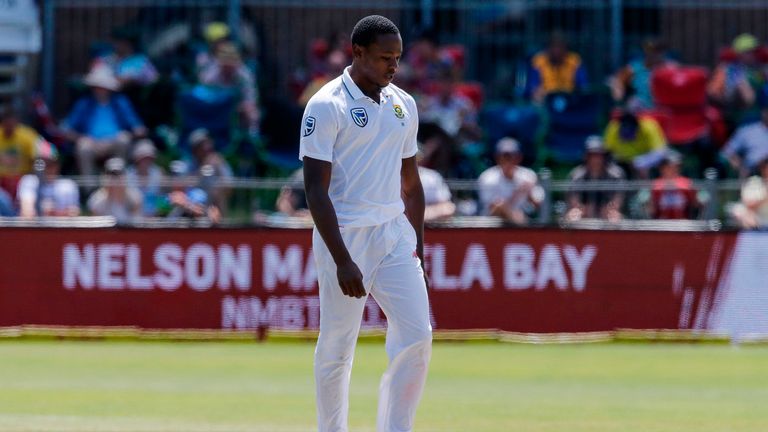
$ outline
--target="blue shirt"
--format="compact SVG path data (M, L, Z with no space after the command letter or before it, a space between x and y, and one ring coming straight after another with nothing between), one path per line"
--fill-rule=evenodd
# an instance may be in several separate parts
M743 161L747 168L754 169L760 161L768 157L768 127L762 121L758 121L739 128L728 142L722 152L726 157L739 156Z
M143 125L141 121L136 114L130 102L123 94L113 94L107 104L101 104L92 96L85 96L77 101L69 115L64 122L64 127L71 129L81 134L85 134L97 138L111 138L119 131L132 129Z

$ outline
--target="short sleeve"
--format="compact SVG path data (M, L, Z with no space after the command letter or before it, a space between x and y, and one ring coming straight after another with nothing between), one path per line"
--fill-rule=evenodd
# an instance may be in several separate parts
M299 159L303 160L304 156L329 162L333 162L333 150L336 140L339 128L334 106L332 102L325 100L319 100L313 97L306 107L302 121Z
M415 156L418 150L417 136L418 132L419 122L418 110L415 101L411 100L411 105L410 112L411 116L408 134L404 145L402 158L405 159Z
M39 180L37 176L33 175L24 175L19 182L17 188L17 196L20 200L29 199L35 199L37 194L37 189L39 184Z

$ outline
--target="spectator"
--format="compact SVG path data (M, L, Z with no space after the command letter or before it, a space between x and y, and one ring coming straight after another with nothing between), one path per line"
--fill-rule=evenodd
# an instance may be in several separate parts
M666 45L658 39L651 38L645 41L642 46L644 54L643 58L632 61L610 78L609 83L613 99L617 102L621 102L631 97L637 99L645 109L652 108L654 104L651 89L651 75L656 68L674 65L676 63L666 57Z
M105 177L102 182L103 186L95 191L88 200L87 206L91 214L95 216L113 216L119 225L130 223L142 216L142 196L140 191L133 186L127 184L125 164L124 160L120 158L111 158L105 162Z
M195 61L198 73L210 65L215 62L217 50L223 44L228 43L231 32L228 25L222 22L211 22L205 26L203 33L208 47L207 51L202 51L197 54Z
M40 139L36 144L35 173L24 175L19 182L17 195L20 209L20 216L28 218L39 216L78 216L80 212L78 186L70 179L59 178L60 166L59 155L55 147L47 141Z
M97 66L90 71L84 81L91 89L91 94L78 100L64 123L63 128L67 138L76 143L76 155L81 175L94 175L97 171L96 161L113 156L126 157L133 137L143 137L146 133L146 129L136 114L130 101L124 96L118 93L119 82L110 69L103 66Z
M425 213L424 218L425 222L448 218L454 215L456 211L456 207L452 200L451 192L443 177L436 171L423 166L423 152L421 149L417 154L418 170L424 192L425 200Z
M286 216L302 218L310 220L311 216L309 212L304 191L304 184L303 169L300 168L293 173L290 178L290 184L282 187L276 203L276 208L278 212Z
M24 175L32 172L37 143L40 139L39 135L31 128L20 123L16 114L10 104L6 104L0 110L0 189L4 189L12 198L16 192L19 179Z
M656 120L651 117L640 115L642 101L634 99L628 103L626 108L618 119L611 120L606 128L604 136L606 150L612 154L614 160L628 172L633 172L638 177L647 178L649 169L655 167L665 155L667 143L662 129Z
M726 116L733 126L749 118L759 93L766 82L765 73L756 56L759 45L758 39L749 34L741 34L735 38L732 44L732 50L737 56L734 61L724 62L717 66L708 85L707 92L712 99L725 109Z
M190 134L190 142L192 157L188 165L191 173L195 175L203 175L202 171L204 167L210 167L212 171L210 178L211 182L210 189L206 189L206 193L210 195L211 202L215 204L220 212L227 208L227 201L230 195L231 189L215 183L227 182L232 180L234 176L231 168L223 156L214 150L214 142L206 129L197 129Z
M194 219L206 218L210 221L215 224L219 222L221 218L221 214L218 207L210 203L208 193L202 188L196 185L190 185L189 178L190 170L188 164L183 161L178 160L171 162L169 169L172 177L172 189L163 201L161 213L170 219L187 218L196 218Z
M722 154L728 161L731 167L738 172L740 178L745 178L755 173L758 163L768 156L768 104L761 109L761 120L741 127L739 127L723 149Z
M741 226L748 229L768 227L768 158L765 158L757 164L759 175L751 177L744 182L741 191L741 202L733 207L731 214Z
M566 220L575 221L584 218L598 218L605 219L611 222L617 222L622 219L621 209L623 201L623 196L620 192L608 191L581 191L581 186L593 181L610 181L617 182L625 179L624 173L620 167L614 163L610 162L602 139L598 136L591 136L586 139L585 148L586 152L585 163L575 168L569 175L572 190L568 195L568 205L569 209L566 215Z
M547 50L540 52L532 58L528 73L525 94L537 103L542 102L549 93L558 92L571 93L585 88L588 83L586 70L579 55L568 50L567 42L563 35L556 33L551 36Z
M151 140L145 138L138 141L133 151L133 159L134 165L127 169L126 177L128 184L138 189L142 194L143 199L142 214L145 217L153 217L157 215L157 208L164 195L161 188L164 176L162 168L155 163L157 155L157 151Z
M4 189L0 188L0 217L11 217L16 215L16 213L13 205L13 201L11 197Z
M347 56L340 50L335 50L329 54L326 61L327 66L322 74L314 78L305 88L299 97L298 102L302 107L306 106L310 98L326 84L343 73L344 68L347 66Z
M107 59L108 63L113 69L113 71L123 90L130 87L144 87L154 83L159 79L159 74L147 56L139 51L139 35L136 30L130 29L119 29L112 32L115 53Z
M258 106L258 97L254 74L245 65L236 46L228 41L219 45L216 54L216 59L200 71L199 83L223 89L233 91L239 96L239 110L248 129L250 134L254 135L258 133L259 128L260 112Z
M660 177L654 181L651 191L651 198L649 204L651 217L655 219L693 219L697 210L701 207L696 190L691 179L680 175L680 168L683 156L674 151L668 151L660 164Z
M522 225L528 223L528 215L541 201L543 196L542 190L538 185L537 175L531 170L519 165L522 159L522 155L517 141L508 137L500 140L496 145L496 159L497 165L487 169L480 176L478 180L479 194L481 205L481 212L486 215L497 216L515 224Z

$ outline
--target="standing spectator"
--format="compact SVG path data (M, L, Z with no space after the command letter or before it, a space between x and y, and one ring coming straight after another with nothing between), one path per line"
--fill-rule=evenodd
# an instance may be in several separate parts
M243 62L237 47L232 43L226 42L219 45L216 54L216 59L200 71L199 80L201 84L217 87L223 89L234 91L239 96L239 110L249 131L253 135L257 134L259 129L260 112L258 106L258 95L254 75Z
M219 47L224 44L229 42L230 34L230 29L228 25L222 22L211 22L205 26L203 32L207 45L207 50L199 52L196 56L195 61L198 73L210 65L215 62L217 52Z
M538 185L537 175L531 170L519 165L522 159L522 155L517 141L507 137L500 140L496 145L496 159L497 165L485 170L478 179L479 195L481 206L481 212L486 215L497 216L516 224L522 225L528 222L528 214L540 203L543 196L541 189Z
M571 93L585 88L588 83L586 69L579 55L569 51L567 42L563 34L555 33L550 37L547 49L537 54L532 58L528 73L525 94L537 103L542 102L549 93L558 92Z
M84 81L91 89L91 94L83 97L77 101L63 125L64 132L70 140L76 143L76 155L81 175L93 175L98 171L96 161L113 156L127 157L132 138L146 135L146 129L136 114L130 101L122 94L116 93L120 87L117 79L108 67L98 66L90 71Z
M750 124L745 125L736 130L734 134L723 149L722 154L728 161L733 169L738 172L740 178L746 178L754 173L759 162L768 157L768 104L761 109L761 120Z
M16 114L9 103L0 108L0 187L12 197L15 195L19 179L24 175L32 172L37 143L40 139L39 135L33 129L20 123Z
M731 125L736 125L748 119L754 113L753 107L762 88L766 83L765 71L758 61L757 52L759 45L757 38L750 34L741 34L734 39L731 48L737 57L734 61L724 62L717 66L708 85L707 91L711 99L716 102L725 109L726 119L730 121Z
M211 202L215 204L220 211L227 209L227 203L231 190L221 185L220 183L232 180L234 176L230 166L221 154L214 150L214 142L206 129L197 129L190 134L190 142L192 157L188 165L191 173L195 175L202 175L204 167L211 167L210 180L210 190L206 190Z
M45 140L39 139L36 146L35 173L24 175L19 182L17 195L20 209L20 216L28 218L40 216L76 216L80 215L79 193L77 185L70 179L60 178L60 164L58 152L54 146Z
M124 160L120 158L111 158L105 162L105 172L106 176L103 181L104 186L96 190L88 200L87 206L91 214L95 216L114 216L118 224L125 224L129 223L142 216L142 199L141 192L136 188L127 184L125 173L126 173Z
M656 68L674 65L676 63L666 57L666 45L658 39L652 38L645 41L642 46L644 57L630 62L609 79L609 84L614 101L621 102L631 97L639 100L643 107L647 109L654 106L650 83L652 73Z
M748 229L768 227L768 157L759 162L757 166L759 174L746 180L741 189L741 203L737 204L732 210L732 215L741 226Z
M633 172L638 177L647 178L649 169L655 167L665 155L667 143L662 129L656 120L651 117L640 115L641 104L639 100L633 99L618 119L611 120L606 128L604 136L606 150L612 154L614 160L628 172Z
M151 140L145 138L138 141L135 146L133 153L133 159L134 165L127 169L126 177L128 184L138 189L142 194L143 200L142 213L144 217L153 217L157 215L157 208L163 197L161 186L164 176L162 168L155 163L157 155L156 149Z
M615 191L581 191L580 186L596 181L609 181L618 182L625 179L624 171L617 165L609 161L607 153L601 137L597 136L591 136L586 139L585 148L586 152L585 163L575 168L569 175L572 190L568 195L568 201L569 209L566 215L566 220L575 221L584 218L598 218L605 219L611 222L617 222L622 219L621 209L623 201L623 194Z
M698 199L696 190L691 179L680 175L680 167L682 160L681 155L674 151L668 151L660 166L660 177L654 181L651 191L650 212L653 219L692 219L701 205Z
M115 75L124 91L128 88L133 87L144 87L154 83L159 79L159 74L147 56L139 51L140 38L136 30L130 29L118 29L113 32L112 36L114 43L114 54L107 59L108 63L113 69Z

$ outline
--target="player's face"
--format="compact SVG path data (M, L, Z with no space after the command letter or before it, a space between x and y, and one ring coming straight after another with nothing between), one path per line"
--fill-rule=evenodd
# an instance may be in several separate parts
M402 54L402 41L399 34L387 34L378 36L375 42L367 47L355 47L355 54L360 61L361 71L367 80L381 87L385 87L391 83L398 68L400 59Z

